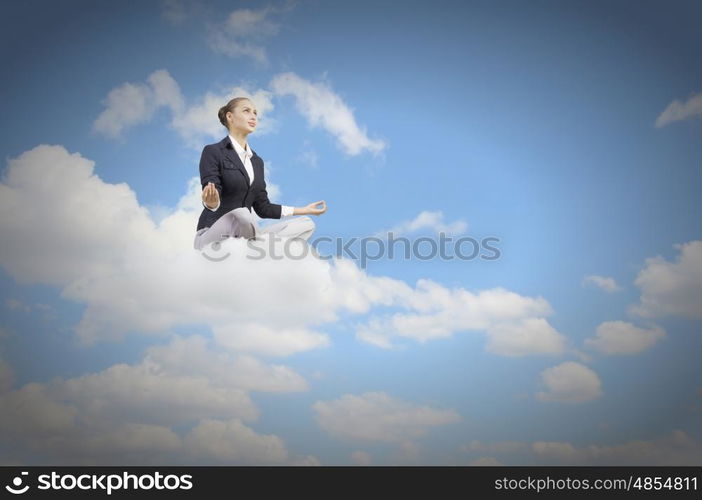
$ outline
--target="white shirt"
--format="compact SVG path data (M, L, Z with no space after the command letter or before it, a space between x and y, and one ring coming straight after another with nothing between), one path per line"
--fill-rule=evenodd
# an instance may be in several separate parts
M251 161L251 158L253 154L247 142L245 150L230 134L229 139L240 158L246 170L250 181L250 186L254 180L254 172ZM281 218L289 215L293 215L294 207L290 206L281 205ZM203 201L203 206L214 212L220 207L221 199L215 208L208 208Z

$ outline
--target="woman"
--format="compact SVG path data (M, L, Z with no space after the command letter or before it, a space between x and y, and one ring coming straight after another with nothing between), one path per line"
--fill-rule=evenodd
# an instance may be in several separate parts
M282 236L309 239L316 226L308 215L320 215L326 211L326 203L322 200L300 208L275 204L269 202L264 177L264 162L248 145L247 138L257 125L257 110L250 98L238 97L231 100L218 111L219 121L228 129L228 136L217 143L206 145L202 153L199 168L201 177L203 210L199 218L194 246L198 250L209 244L230 237L244 237L252 240L262 233L271 233ZM288 215L304 215L261 228L257 225L252 212L252 208L260 218L278 219Z

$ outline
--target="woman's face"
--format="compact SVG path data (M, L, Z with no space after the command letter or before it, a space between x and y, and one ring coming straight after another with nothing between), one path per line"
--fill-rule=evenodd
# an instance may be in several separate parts
M233 112L228 112L230 126L230 130L235 131L239 131L246 135L254 131L257 125L257 110L253 103L249 100L243 100L237 104Z

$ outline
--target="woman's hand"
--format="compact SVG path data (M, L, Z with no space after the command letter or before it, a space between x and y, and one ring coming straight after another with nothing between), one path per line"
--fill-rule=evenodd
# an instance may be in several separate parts
M219 193L215 186L211 181L205 187L202 192L202 200L208 208L213 208L218 206L220 202Z
M315 215L320 215L326 212L327 208L324 199L310 204L304 207L303 208L304 214ZM318 204L320 207L318 208Z

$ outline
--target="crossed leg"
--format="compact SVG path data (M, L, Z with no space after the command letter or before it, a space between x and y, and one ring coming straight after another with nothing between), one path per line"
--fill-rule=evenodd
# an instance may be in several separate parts
M278 236L292 238L300 238L306 240L308 240L316 228L314 221L308 216L299 216L259 228L259 234L266 233L274 234Z
M259 228L252 214L245 206L231 210L219 218L211 227L202 229L196 233L194 247L198 250L211 243L224 240L229 237L242 237L248 239L255 239L257 234L268 233L289 238L300 238L306 240L312 235L316 227L314 222L309 216L300 216L275 223Z
M211 227L198 231L195 238L194 245L195 249L199 250L211 243L224 240L229 237L243 237L247 239L255 238L259 230L252 213L246 207L239 207L228 212L221 216Z

